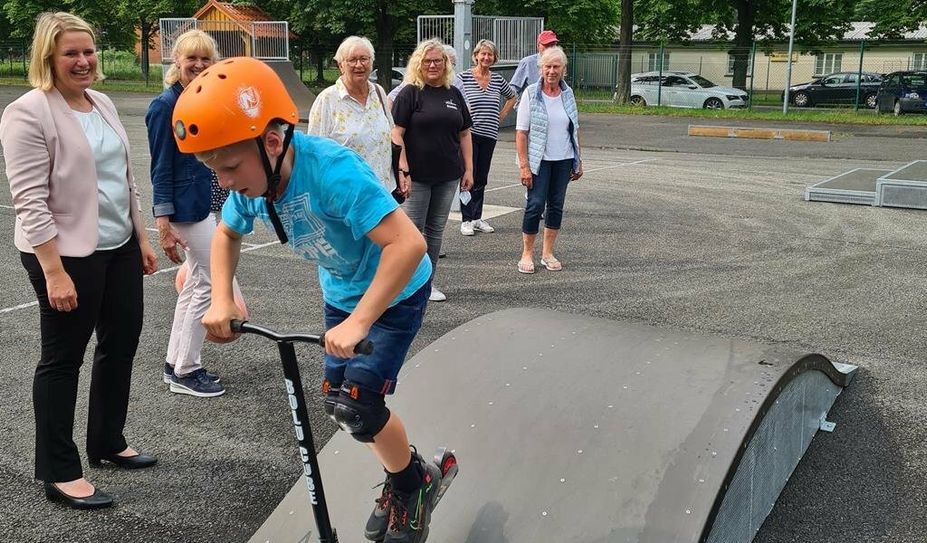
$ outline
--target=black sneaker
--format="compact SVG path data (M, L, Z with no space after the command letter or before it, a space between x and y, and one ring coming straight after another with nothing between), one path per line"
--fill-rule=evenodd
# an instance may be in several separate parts
M163 373L163 382L166 384L170 384L174 375L174 367L165 362ZM221 382L220 381L220 377L208 371L206 371L207 378L217 383Z
M419 466L423 469L423 483L421 488L410 495L404 495L394 489L390 499L388 528L383 543L423 543L427 535L431 514L438 496L441 479L441 471L437 466L429 462L420 462Z
M392 491L392 489L388 474L386 480L380 485L383 487L381 495L375 501L375 506L369 518L365 528L365 538L371 541L382 541L387 531L389 508Z

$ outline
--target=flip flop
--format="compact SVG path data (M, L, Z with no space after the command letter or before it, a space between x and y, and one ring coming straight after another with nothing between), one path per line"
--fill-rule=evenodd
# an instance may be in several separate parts
M562 271L562 265L557 258L553 256L547 259L543 258L539 261L547 270L552 271Z
M525 274L531 274L535 273L535 266L533 261L519 261L517 267L518 272Z

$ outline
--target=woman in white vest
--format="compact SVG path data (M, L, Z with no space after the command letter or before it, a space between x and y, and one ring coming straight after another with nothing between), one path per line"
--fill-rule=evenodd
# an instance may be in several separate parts
M566 55L560 47L549 47L539 56L540 79L526 88L519 103L516 122L516 143L521 182L528 190L522 228L523 234L523 251L517 267L519 272L528 274L535 273L534 245L539 229L542 213L545 223L540 262L548 271L561 271L562 265L554 254L554 247L560 229L568 184L580 178L583 173L580 151L578 113L573 91L562 79L567 63Z

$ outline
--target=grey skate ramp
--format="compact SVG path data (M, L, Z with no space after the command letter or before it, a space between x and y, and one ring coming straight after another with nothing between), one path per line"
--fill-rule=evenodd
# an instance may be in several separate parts
M431 518L430 543L504 543L570 542L599 543L750 542L818 429L827 426L825 415L844 386L848 385L856 367L830 363L825 357L755 342L539 310L511 309L482 316L446 334L408 361L400 377L399 394L388 405L403 418L411 440L427 459L440 444L455 450L461 471ZM363 542L363 530L384 474L367 448L339 431L320 453L321 474L333 523L342 542ZM317 541L305 481L301 478L250 541L254 543ZM294 475L302 470L294 449Z
M872 205L875 203L877 182L879 178L892 172L892 170L868 168L857 168L818 183L807 188L805 192L805 200L827 202Z
M877 182L875 205L887 207L897 207L919 209L927 209L927 160L918 160L910 163L901 168L879 178Z
M300 78L291 61L271 61L269 60L265 62L278 74L298 109L301 121L306 122L309 111L316 96L306 87Z

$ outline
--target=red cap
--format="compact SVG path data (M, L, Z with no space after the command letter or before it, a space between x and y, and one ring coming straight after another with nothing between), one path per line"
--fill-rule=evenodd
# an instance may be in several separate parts
M543 45L550 45L558 43L558 39L556 34L550 30L543 30L538 36L537 43Z

